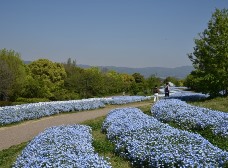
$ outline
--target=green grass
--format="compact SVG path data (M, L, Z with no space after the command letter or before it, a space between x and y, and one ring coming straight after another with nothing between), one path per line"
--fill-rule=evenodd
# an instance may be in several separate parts
M80 123L86 125L91 126L91 127L93 131L93 139L94 137L93 145L95 149L95 151L99 153L100 156L109 157L113 168L130 168L131 166L130 162L116 155L114 151L115 149L114 145L106 139L106 135L101 132L101 127L105 117L100 117L93 120L90 120L82 123ZM7 149L0 151L0 167L3 168L10 168L13 163L15 162L16 158L21 152L24 148L26 146L27 142L26 142L19 145L13 146ZM194 105L195 105L209 108L221 111L225 111L228 112L228 103L227 98L217 98L215 99L198 102L190 103ZM191 130L192 132L196 132L200 134L207 139L213 144L216 145L222 149L227 150L228 152L228 144L227 139L221 138L223 137L216 136L211 133L210 129L207 129L203 130ZM150 115L151 115L150 108L151 110L151 105L146 105L148 106L143 106L139 107L145 114ZM174 123L168 123L172 126L178 128L178 125ZM223 110L220 109L225 109Z
M209 108L215 110L226 112L228 112L228 97L219 97L217 98L212 99L197 101L199 102L190 102L190 104L197 106L199 106Z
M23 142L25 143L22 143L18 145L13 146L7 149L0 151L0 167L3 168L10 168L15 161L17 157L25 147L27 144L27 142Z
M95 149L96 152L99 153L100 156L102 156L110 158L109 162L111 162L112 167L117 168L130 168L130 162L123 158L115 154L115 146L109 141L107 139L105 134L101 132L101 130L102 124L105 118L106 117L99 117L99 118L92 120L87 121L82 123L82 124L87 125L91 127L93 131L92 136L93 134L93 145Z

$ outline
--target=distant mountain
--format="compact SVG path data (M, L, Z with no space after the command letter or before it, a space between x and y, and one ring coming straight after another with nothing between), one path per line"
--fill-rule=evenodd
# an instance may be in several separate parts
M192 66L183 66L174 68L156 67L135 68L122 67L110 66L98 66L100 69L113 70L119 73L126 73L131 75L135 73L139 73L145 77L146 78L152 75L155 75L161 78L165 78L169 76L175 77L181 79L185 78L187 75L191 73L194 69ZM93 66L85 65L76 65L82 68L89 68Z

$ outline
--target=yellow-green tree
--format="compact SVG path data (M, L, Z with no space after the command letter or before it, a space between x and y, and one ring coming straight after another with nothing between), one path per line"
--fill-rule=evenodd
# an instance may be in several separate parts
M122 74L120 74L122 79L123 87L123 91L126 92L130 92L132 88L133 85L135 85L135 78L131 75L124 73Z
M66 77L66 73L64 68L62 64L58 63L55 63L47 59L39 59L29 64L28 66L30 70L32 78L39 82L39 86L42 91L40 93L39 97L43 97L53 99L55 99L55 93L61 92L64 85L64 81Z

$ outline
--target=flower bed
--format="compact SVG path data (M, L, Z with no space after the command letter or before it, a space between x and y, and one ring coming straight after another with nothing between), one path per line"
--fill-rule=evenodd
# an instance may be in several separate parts
M78 100L64 101L43 102L27 104L12 106L8 106L0 108L0 125L5 125L22 121L36 119L64 112L78 111L89 110L105 107L105 104L123 104L140 101L146 100L150 99L150 97L140 96L118 96L120 97L115 96L117 97L107 98L95 98Z
M175 88L174 91L175 92L169 95L171 96L167 98L170 99L179 99L183 101L193 101L205 99L209 97L209 95L207 95L200 93L195 93L188 91L182 91L177 88Z
M100 101L93 99L94 100L87 99L83 99L85 100L79 100L63 101L45 102L26 104L14 106L8 106L0 108L0 125L4 125L18 122L26 120L30 120L40 118L47 116L49 116L63 112L78 111L88 110L100 108L105 107L104 103Z
M81 125L69 125L67 126L61 126L51 127L47 129L34 138L26 147L22 152L22 153L17 159L13 166L14 168L23 167L54 167L58 168L67 167L76 167L85 168L90 167L109 168L111 167L109 162L105 158L101 157L96 154L92 145L92 141L91 128L87 126Z
M141 167L189 167L222 167L224 163L228 161L228 153L214 146L200 135L176 129L160 122L156 119L143 113L138 108L123 108L121 109L114 109L108 114L103 124L102 129L107 135L108 139L115 143L117 152L122 156L129 159L134 166Z
M116 105L126 104L130 103L143 101L148 100L152 99L151 98L151 96L113 96L115 97L105 98L100 98L101 101L105 104L110 104L114 105L118 104Z
M151 111L152 112L154 117L161 121L168 122L172 121L185 128L186 129L203 129L207 127L210 127L215 135L219 134L224 137L228 138L228 113L213 110L206 108L199 107L190 105L180 100L174 99L165 99L159 101L155 104L152 106Z

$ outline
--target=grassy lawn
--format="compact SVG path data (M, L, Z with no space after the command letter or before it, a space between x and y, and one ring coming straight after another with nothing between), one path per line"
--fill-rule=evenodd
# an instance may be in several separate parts
M220 111L227 112L228 112L228 97L218 97L218 98L207 100L195 102L191 102L190 104L197 106L205 107L208 108Z
M10 168L16 159L17 157L26 146L27 144L27 142L23 142L25 143L22 143L18 145L13 146L7 149L0 151L0 167L3 168Z
M114 168L126 168L131 167L131 166L130 162L116 155L114 151L115 149L114 145L107 140L105 135L101 131L101 127L105 117L99 117L99 118L81 123L82 124L91 126L93 131L93 136L94 140L93 145L95 149L95 151L99 153L99 155L110 158L110 160L109 160ZM19 145L13 146L7 149L0 151L0 167L3 168L10 168L13 163L16 159L16 158L24 148L26 146L27 142L26 142ZM190 104L209 108L221 111L225 111L228 112L228 98L215 98L217 99L203 101L199 102L194 102ZM200 134L210 141L212 144L216 145L222 149L227 150L228 152L228 144L227 140L218 136L213 135L210 130L205 130L201 131L197 130L191 130L192 132L196 132ZM149 115L151 115L150 109L151 107L152 106L149 105L145 106L139 107L143 112ZM175 127L179 127L174 123L168 123L171 125Z

